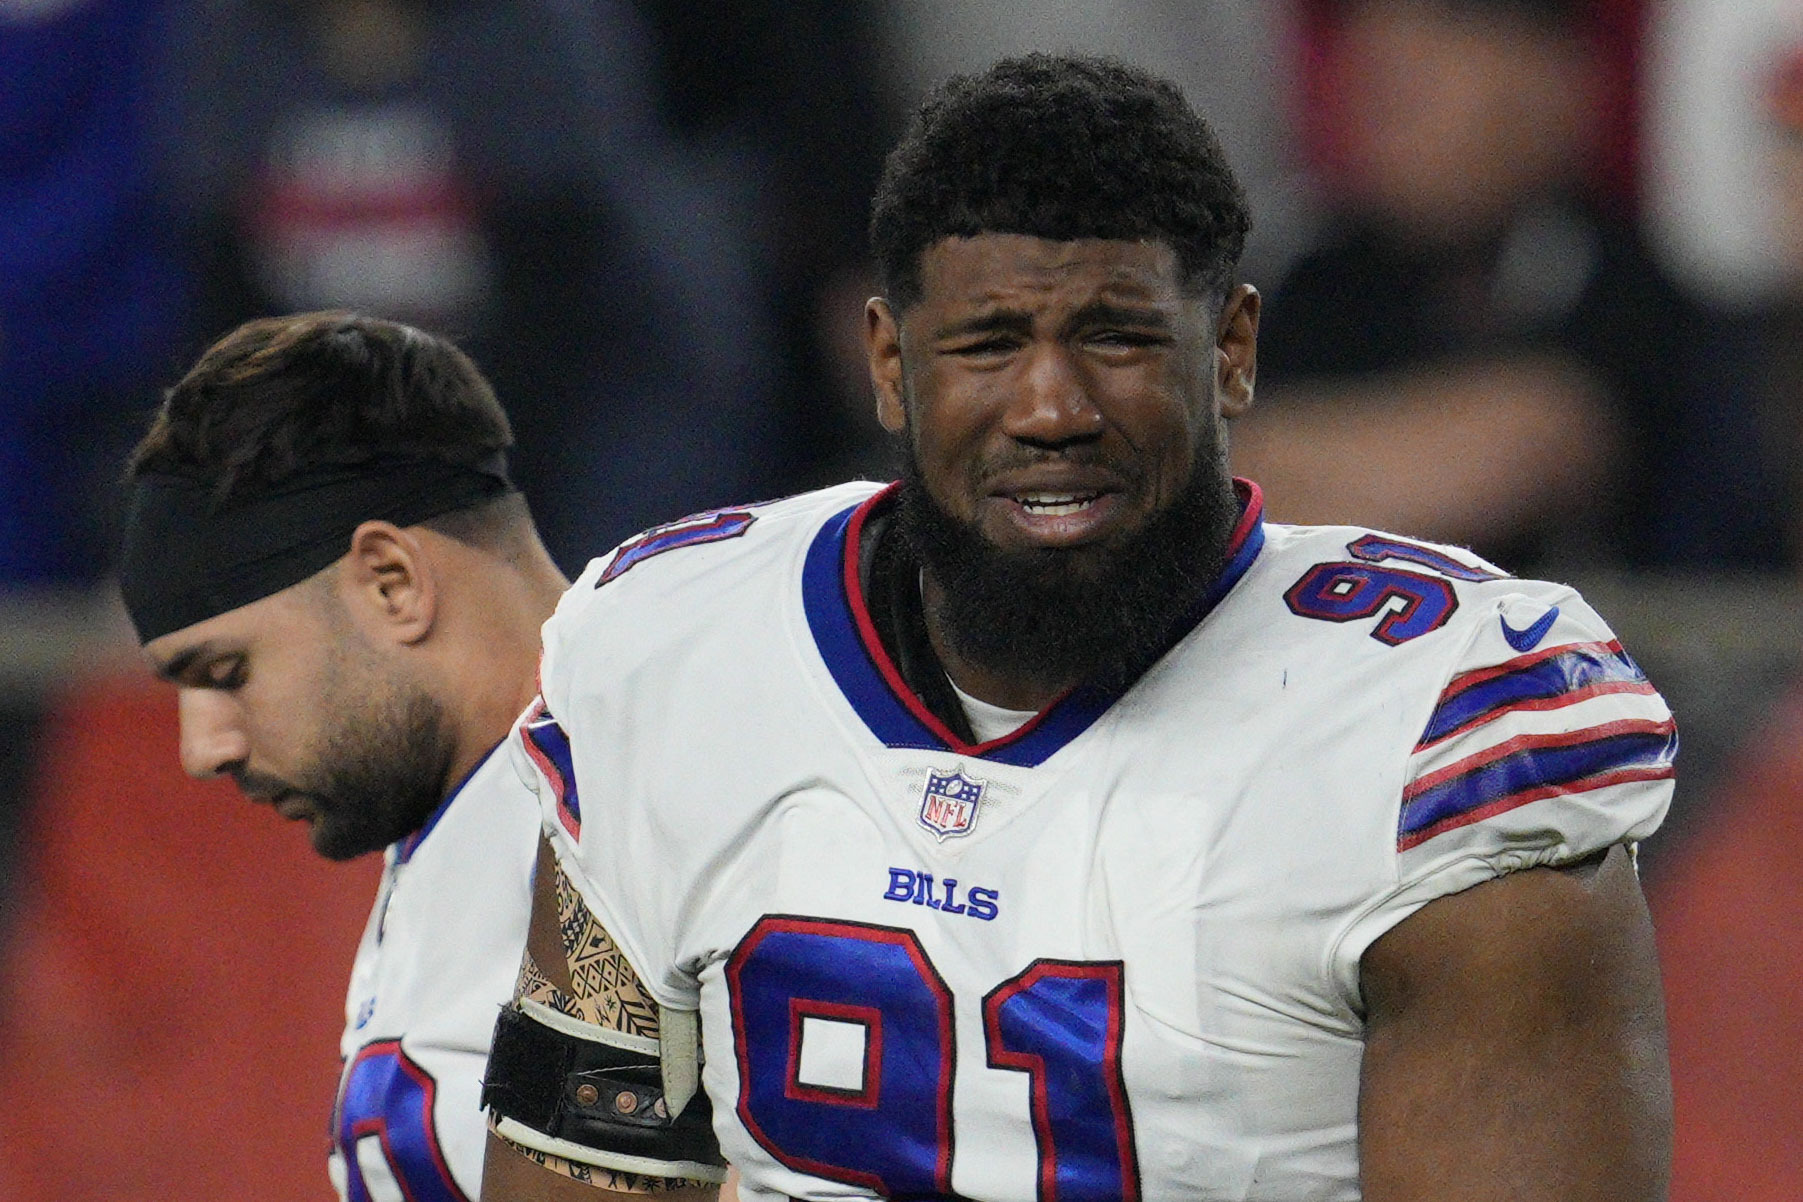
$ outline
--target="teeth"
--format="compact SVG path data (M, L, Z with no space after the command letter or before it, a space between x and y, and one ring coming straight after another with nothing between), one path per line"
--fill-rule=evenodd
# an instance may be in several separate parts
M1077 513L1087 508L1097 500L1098 494L1069 494L1029 493L1017 497L1018 502L1030 511L1040 515L1059 516Z

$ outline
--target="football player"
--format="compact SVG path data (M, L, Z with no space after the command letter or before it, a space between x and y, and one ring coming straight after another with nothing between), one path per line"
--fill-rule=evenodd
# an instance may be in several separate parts
M565 586L504 466L510 426L489 385L465 354L442 339L402 325L338 312L250 321L217 342L170 391L128 466L130 498L119 584L152 667L179 690L180 757L193 776L230 775L247 795L308 826L317 852L341 860L381 850L386 869L351 973L329 1171L341 1197L458 1200L477 1196L485 1134L477 1098L497 1007L510 997L526 932L539 817L518 782L500 788L512 765L494 751L534 692L539 627Z
M1591 1200L1659 1197L1667 1171L1671 1110L1654 944L1631 856L1668 808L1677 735L1667 707L1597 614L1569 587L1514 578L1466 551L1364 529L1267 522L1256 485L1230 477L1226 424L1253 401L1260 297L1235 274L1249 215L1214 137L1173 86L1103 59L1031 56L951 81L929 98L886 167L871 227L885 292L866 311L878 416L904 449L903 479L714 512L651 531L590 566L546 625L541 697L509 745L540 793L556 870L543 873L523 987L499 1024L485 1095L495 1132L484 1179L491 1202L668 1191L703 1197L730 1157L746 1198Z

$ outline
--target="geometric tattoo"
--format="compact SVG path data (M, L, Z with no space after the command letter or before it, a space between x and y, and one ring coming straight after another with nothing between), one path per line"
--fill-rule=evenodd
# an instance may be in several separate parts
M522 962L516 996L533 1000L588 1024L656 1040L660 1030L657 1006L613 939L598 922L558 866L552 872L560 940L570 988L560 987L536 961L529 946ZM509 1142L511 1148L546 1168L598 1187L622 1192L653 1194L694 1187L706 1187L707 1182L642 1175L592 1166ZM540 871L546 869L549 856L541 858Z

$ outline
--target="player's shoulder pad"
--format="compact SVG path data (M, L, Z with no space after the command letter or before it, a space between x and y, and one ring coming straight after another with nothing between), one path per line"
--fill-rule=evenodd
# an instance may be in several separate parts
M588 564L569 592L579 596L631 579L635 585L655 576L661 583L716 571L722 562L780 552L785 539L809 539L820 522L880 490L881 484L853 482L777 500L725 507L691 515L644 530ZM670 556L670 551L714 546L708 553ZM656 560L655 568L641 569Z
M1553 598L1569 592L1564 586L1518 580L1468 549L1403 537L1359 527L1268 524L1258 566L1260 588L1281 591L1281 602L1296 616L1365 629L1377 643L1392 648L1408 647L1410 659L1443 660L1476 625L1490 620L1497 599L1506 594Z
M800 568L810 545L831 518L875 494L881 485L855 483L803 494L777 502L713 511L649 530L592 562L562 598L542 631L541 688L553 711L568 721L580 718L566 691L573 676L588 681L588 687L622 688L637 672L668 663L671 652L688 653L743 634L746 623L779 621L787 600L799 597Z
M1614 842L1643 838L1656 828L1668 804L1678 742L1675 720L1662 697L1600 616L1569 586L1499 579L1464 599L1464 632L1409 761L1398 831L1398 851L1486 842L1498 832L1570 844L1556 859L1568 859Z
M1474 585L1513 579L1506 571L1467 548L1408 537L1363 527L1324 525L1294 525L1266 522L1266 555L1298 563L1342 562L1441 577L1457 585Z

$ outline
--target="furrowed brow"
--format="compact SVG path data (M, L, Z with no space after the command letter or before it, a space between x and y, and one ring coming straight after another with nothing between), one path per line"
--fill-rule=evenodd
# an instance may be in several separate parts
M1084 305L1071 315L1070 324L1073 328L1101 325L1116 325L1169 331L1174 327L1173 317L1166 309L1155 306L1134 306L1099 300Z
M940 327L936 332L936 338L941 340L993 333L1030 334L1032 330L1032 319L1030 315L1018 310L994 309L963 320L952 322Z

